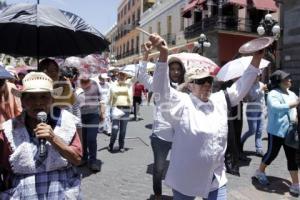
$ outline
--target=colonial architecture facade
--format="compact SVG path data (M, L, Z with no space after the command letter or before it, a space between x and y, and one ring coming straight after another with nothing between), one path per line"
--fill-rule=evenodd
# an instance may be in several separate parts
M142 57L141 44L148 40L148 36L134 28L138 26L146 31L150 33L156 32L164 37L170 48L170 53L187 52L196 52L195 43L199 38L201 33L205 33L212 46L209 48L205 48L204 55L212 59L221 66L237 56L238 48L246 42L254 38L258 37L257 28L267 13L271 13L276 20L279 20L278 12L278 8L273 0L155 0L123 0L118 8L118 21L115 29L116 33L111 48L113 53L118 61L117 65L122 65L132 63L137 63ZM157 59L159 53L154 51L150 56L152 60Z
M158 0L153 6L144 12L141 16L140 27L150 33L157 33L163 37L171 50L170 53L176 53L185 51L186 52L191 51L191 46L189 51L184 35L184 31L187 26L188 20L182 17L181 14L183 9L186 4L186 0ZM142 44L148 40L148 36L140 32L140 43ZM158 52L154 52L150 55L150 59L154 60L157 59Z
M277 8L273 0L189 0L182 13L182 15L192 21L192 25L188 26L184 31L185 39L189 42L197 39L201 33L205 33L211 44L212 48L207 48L203 55L211 58L221 66L231 60L238 56L238 50L241 45L254 38L258 37L257 31L260 21L264 18L267 13L272 13L273 17L278 20Z
M118 8L117 25L117 33L114 38L115 44L110 48L114 49L115 56L118 61L116 65L122 65L127 64L131 62L137 62L132 60L132 59L138 56L139 49L140 43L139 35L139 31L135 30L135 27L138 26L140 19L142 4L142 0L123 0Z

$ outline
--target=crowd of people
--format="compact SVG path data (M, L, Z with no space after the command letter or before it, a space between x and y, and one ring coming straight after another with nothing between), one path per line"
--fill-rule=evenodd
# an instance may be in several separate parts
M257 155L262 157L261 164L252 176L262 185L270 184L265 172L283 146L287 160L287 165L292 181L290 192L294 194L300 194L297 157L299 146L291 146L285 141L292 125L299 129L299 97L291 91L291 75L281 70L276 71L270 76L271 88L261 82L262 71L259 67L265 51L255 52L249 66L241 77L222 84L218 89L214 84L218 68L215 63L208 58L199 55L196 63L191 59L192 53L185 53L187 60L183 60L182 54L169 55L166 43L158 34L152 34L143 46L144 57L136 67L134 76L123 68L95 75L75 67L59 66L54 59L46 58L39 63L37 71L16 73L13 68L0 68L0 199L82 199L80 174L77 170L77 166L86 166L94 172L100 171L100 164L97 159L97 133L103 133L111 137L107 147L107 151L124 153L126 149L125 142L128 120L136 121L140 120L140 104L153 96L154 109L152 133L150 137L154 160L153 169L153 190L156 200L162 199L162 180L168 154L170 154L170 162L165 179L165 184L173 190L173 200L192 200L198 196L210 200L223 200L227 198L227 183L226 172L239 176L238 163L248 158L243 154L245 141L251 136L255 135L254 149ZM149 53L156 48L160 54L153 73L149 73ZM247 103L245 112L249 130L242 134L242 121L241 102ZM262 137L266 130L268 139L268 148L263 150ZM118 145L116 150L115 143L118 138ZM46 117L40 118L44 112ZM46 154L42 153L46 148Z

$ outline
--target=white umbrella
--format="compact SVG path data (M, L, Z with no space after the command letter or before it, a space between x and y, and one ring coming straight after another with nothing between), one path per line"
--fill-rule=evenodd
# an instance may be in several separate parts
M247 57L242 57L231 61L227 63L221 68L216 77L219 81L223 81L225 82L233 79L242 76L245 70L247 69L251 62L252 58L252 56L245 56ZM260 64L259 68L262 69L268 66L270 62L264 59L262 59L260 63Z
M84 63L84 60L83 59L79 57L72 56L67 58L66 58L64 62L64 66L79 68L83 67Z
M119 72L122 72L132 77L136 76L135 75L136 69L136 65L134 64L128 64L130 65L126 65L119 70Z

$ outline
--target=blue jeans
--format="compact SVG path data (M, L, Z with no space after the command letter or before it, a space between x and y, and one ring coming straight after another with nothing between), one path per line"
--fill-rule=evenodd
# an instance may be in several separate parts
M97 149L97 137L99 120L99 116L97 113L94 113L90 114L84 114L80 117L82 117L82 122L83 126L82 129L83 149L83 160L89 160L89 162L94 162L96 161Z
M210 192L208 196L208 198L203 198L203 200L226 200L227 198L227 190L226 185L225 185L215 190ZM173 190L173 200L193 200L197 197L192 196L188 196L181 193L175 190Z
M254 134L255 134L255 144L256 150L261 149L262 149L262 131L263 127L262 112L246 112L247 119L248 123L249 130L241 137L241 143L244 144L244 143L248 138Z
M161 195L162 193L162 182L163 174L165 167L167 157L172 145L172 143L167 141L165 141L157 137L153 136L151 136L151 145L153 152L154 156L153 173L153 177L152 175L153 181L153 186L154 194L157 195Z
M110 148L113 148L113 146L117 137L119 131L119 149L124 148L125 139L127 126L129 118L130 112L131 111L125 110L127 111L123 110L124 113L125 111L125 115L120 119L113 119L112 124L112 129L110 141L110 145L109 143Z

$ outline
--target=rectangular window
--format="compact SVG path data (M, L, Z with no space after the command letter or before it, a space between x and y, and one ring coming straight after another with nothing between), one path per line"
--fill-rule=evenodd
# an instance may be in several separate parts
M137 21L140 21L140 9L138 9L137 14Z
M132 17L132 24L135 25L136 25L135 18L135 14L133 14Z
M139 36L137 36L136 39L136 51L140 50L139 49Z
M149 26L149 28L148 32L151 33L152 33L152 26Z
M157 25L157 32L160 36L161 34L161 22L158 22Z
M131 39L131 50L133 54L134 52L134 39Z
M172 16L167 16L167 34L171 34L172 32Z
M180 31L183 31L184 29L184 19L180 14ZM183 9L184 8L181 8L180 13L182 13Z

